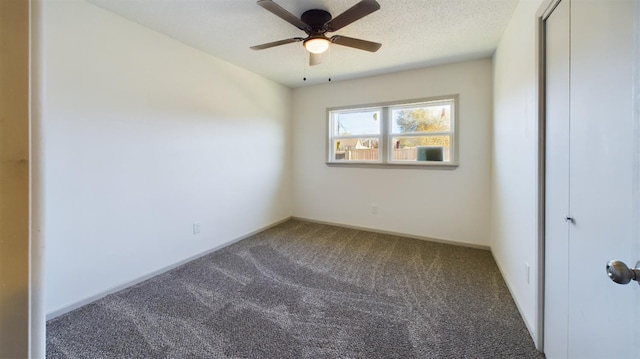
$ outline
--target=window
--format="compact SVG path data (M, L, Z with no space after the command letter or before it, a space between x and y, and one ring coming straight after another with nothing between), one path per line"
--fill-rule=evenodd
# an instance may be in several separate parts
M394 103L329 109L328 164L395 165L449 167L457 167L457 116L456 111L458 95L438 98L416 100Z

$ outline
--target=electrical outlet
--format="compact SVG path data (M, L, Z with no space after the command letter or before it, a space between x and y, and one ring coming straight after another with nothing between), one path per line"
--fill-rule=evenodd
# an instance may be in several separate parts
M193 225L193 234L199 234L200 232L200 223L198 222L194 222Z
M378 208L376 204L372 204L371 207L371 213L375 215L376 214L378 213Z

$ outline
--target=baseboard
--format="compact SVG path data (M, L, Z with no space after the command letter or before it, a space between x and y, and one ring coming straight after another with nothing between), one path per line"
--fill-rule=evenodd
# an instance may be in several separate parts
M71 305L46 314L46 321L50 320L96 301L110 294L115 293L124 289L140 283L153 277L174 269L199 258L219 250L256 234L285 222L289 221L293 217L286 217L242 236L231 240L223 244L214 247L204 252L192 256L132 280L104 291L100 293L77 302Z
M203 252L187 258L117 286L113 287L93 296L92 296L65 307L46 314L46 321L50 320L96 301L106 296L142 282L156 276L174 269L187 263L226 247L270 228L293 219L308 222L359 230L376 233L392 235L416 239L439 243L459 246L490 251L490 247L481 245L416 235L398 232L382 230L333 222L323 221L300 217L290 216L267 225L249 233ZM522 316L522 312L518 305L518 309ZM513 292L509 289L513 298ZM498 265L503 276L504 274Z
M356 226L340 223L324 221L294 216L291 219L309 222L346 228L376 233L392 235L416 239L445 244L446 244L490 251L490 247L488 246L456 241L423 236L391 231L389 231L372 228Z
M540 348L537 347L537 337L532 329L532 328L525 318L524 312L521 307L508 280L504 270L500 264L500 262L496 260L496 256L491 249L491 254L507 287L513 300L524 323L535 345L537 350L540 351Z

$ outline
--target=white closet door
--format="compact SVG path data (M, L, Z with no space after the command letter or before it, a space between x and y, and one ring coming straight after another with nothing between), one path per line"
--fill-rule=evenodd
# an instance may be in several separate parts
M619 259L633 267L640 257L640 105L634 102L634 91L640 91L639 39L634 45L634 21L640 21L638 0L563 0L546 21L546 86L545 271L545 316L544 347L547 358L640 358L640 286L634 282L627 285L614 284L606 275L605 267L608 260ZM573 219L565 223L565 216Z
M605 266L610 259L620 259L632 266L640 259L639 238L633 235L634 215L639 205L633 192L640 184L634 182L634 144L638 139L634 137L634 125L632 93L633 65L633 0L572 0L571 5L570 128L570 212L575 220L570 229L569 256L568 349L570 358L640 358L635 342L639 340L640 286L633 282L624 286L613 283L606 275Z

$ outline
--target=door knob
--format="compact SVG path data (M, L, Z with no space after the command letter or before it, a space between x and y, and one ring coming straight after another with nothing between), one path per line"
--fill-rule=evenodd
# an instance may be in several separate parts
M627 284L633 280L639 282L638 284L640 285L640 260L636 264L636 268L631 269L622 261L613 260L608 262L606 267L607 273L610 279L615 282L619 284Z

